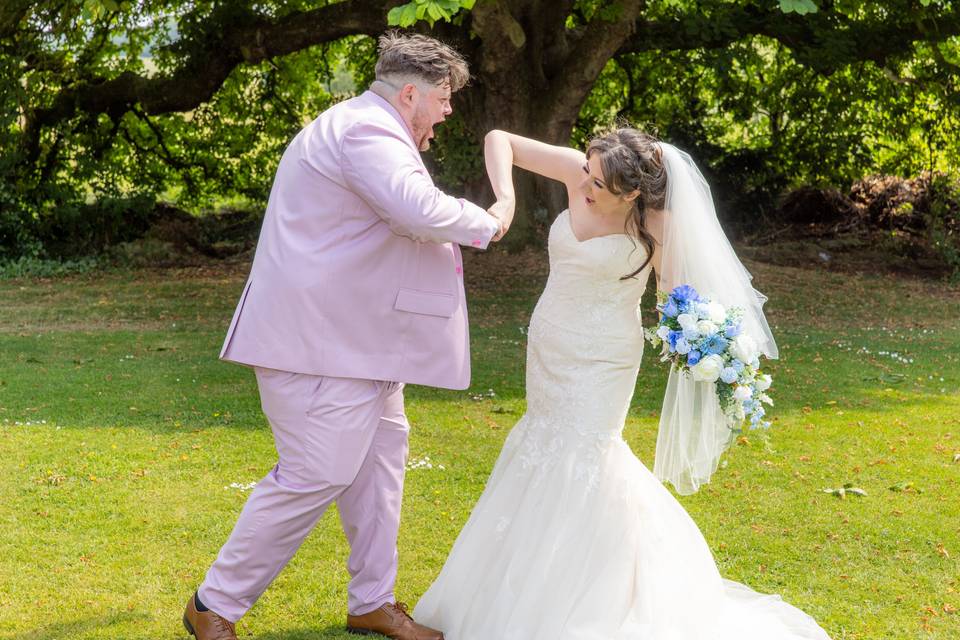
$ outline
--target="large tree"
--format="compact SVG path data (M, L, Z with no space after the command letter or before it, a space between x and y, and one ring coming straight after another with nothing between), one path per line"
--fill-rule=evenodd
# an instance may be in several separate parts
M456 131L475 142L491 127L505 128L555 143L568 143L582 109L611 59L628 68L640 57L655 68L657 59L678 52L722 50L759 36L789 52L796 64L825 77L853 63L867 61L886 70L888 61L908 59L920 44L928 46L939 77L950 77L957 63L939 47L960 33L960 6L949 0L895 0L879 3L856 0L658 0L480 0L475 3L452 0L235 1L219 0L44 0L6 0L0 7L0 65L6 121L0 130L4 153L0 169L18 197L56 200L58 192L50 187L81 176L94 183L135 183L138 167L116 153L149 155L181 175L185 188L237 160L222 150L213 161L183 144L197 127L218 127L218 141L247 126L271 127L245 92L254 84L273 93L272 109L283 108L283 72L334 57L352 66L353 76L369 77L370 37L388 29L388 18L405 23L424 17L414 25L455 45L468 56L476 79L456 97L460 120ZM520 183L525 209L559 206L552 193L525 177ZM335 68L318 69L318 85L303 81L300 90L322 87L332 99ZM530 239L531 216L519 216L510 241L522 243ZM275 140L300 122L293 108L283 129L270 133ZM251 182L250 175L234 165L229 179ZM232 145L240 158L245 138L238 134ZM297 59L298 53L320 50L325 56ZM270 173L268 165L255 167L258 173ZM210 110L211 103L233 106Z

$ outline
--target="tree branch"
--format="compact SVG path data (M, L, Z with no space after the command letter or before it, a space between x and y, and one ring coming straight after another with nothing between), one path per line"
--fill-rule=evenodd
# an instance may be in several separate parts
M645 0L625 0L619 4L620 13L612 20L596 17L578 33L578 39L569 51L560 73L552 84L546 100L554 105L553 120L548 126L548 130L570 132L585 98L584 92L576 88L592 87L609 59L620 49L633 31L638 15L645 4Z
M0 40L7 38L16 33L23 20L29 12L34 3L29 0L4 0L0 5Z
M915 40L940 41L960 33L960 8L941 15L935 31L930 31L920 22L912 18L900 22L886 21L856 21L841 13L826 9L804 16L784 13L777 8L761 8L753 5L743 6L720 5L709 15L691 13L675 20L638 21L633 37L617 51L615 55L660 50L685 50L722 48L749 36L762 35L775 39L792 50L801 63L821 73L828 74L840 67L853 62L871 60L882 64L889 57L910 51Z
M97 79L85 84L64 89L48 108L36 110L30 120L33 129L24 132L27 147L34 145L40 128L69 119L79 111L94 115L102 113L117 117L138 103L146 114L156 114L188 111L211 99L235 67L243 63L253 64L346 36L362 34L373 35L386 28L385 16L391 5L398 4L398 0L349 0L309 11L290 14L274 21L257 14L250 14L247 20L237 20L234 13L229 24L225 24L214 15L201 35L174 46L186 56L180 68L166 76L144 77L128 71L110 79Z

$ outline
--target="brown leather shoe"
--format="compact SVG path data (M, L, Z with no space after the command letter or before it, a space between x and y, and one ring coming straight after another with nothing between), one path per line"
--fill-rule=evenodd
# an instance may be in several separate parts
M441 632L416 623L409 614L407 605L399 602L395 604L385 604L378 609L366 614L358 616L348 615L347 624L347 632L361 635L380 634L395 640L445 640Z
M183 623L187 631L198 640L238 640L235 631L235 625L212 611L201 612L196 609L195 596L191 596L183 616Z

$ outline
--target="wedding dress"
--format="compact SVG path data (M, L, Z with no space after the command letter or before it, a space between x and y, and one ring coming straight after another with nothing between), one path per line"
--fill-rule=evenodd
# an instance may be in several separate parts
M447 640L830 640L813 619L775 595L764 595L720 576L712 555L698 527L663 484L637 459L621 436L635 385L643 348L639 303L651 269L649 265L633 279L619 279L637 269L644 259L644 248L622 233L578 241L572 230L568 210L557 216L549 232L550 276L530 321L526 377L527 411L511 431L483 493L435 582L414 608L417 622L442 630Z

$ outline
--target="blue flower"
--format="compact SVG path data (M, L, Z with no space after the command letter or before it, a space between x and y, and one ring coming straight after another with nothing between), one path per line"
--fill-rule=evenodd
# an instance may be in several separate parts
M743 362L737 359L733 359L730 366L738 372L742 372L745 366Z
M691 349L691 345L685 337L681 337L676 340L675 348L677 352L682 355L688 354Z
M738 323L738 324L729 327L724 331L724 335L728 338L735 338L741 333L742 329L742 325Z
M738 376L738 372L732 367L728 366L723 369L720 374L720 378L724 383L731 384L737 380Z
M680 304L683 304L689 302L694 302L699 300L699 296L696 290L692 287L688 285L682 285L673 289L670 296Z
M703 343L702 348L707 354L718 354L722 353L727 349L728 341L718 334L715 334L711 336Z
M667 340L671 351L675 351L676 349L677 340L682 337L682 331L670 331Z
M680 312L677 304L675 300L671 297L666 302L663 307L662 312L664 316L672 318L676 317Z
M687 365L692 366L696 365L700 360L702 356L700 351L695 349L690 351L687 355Z

